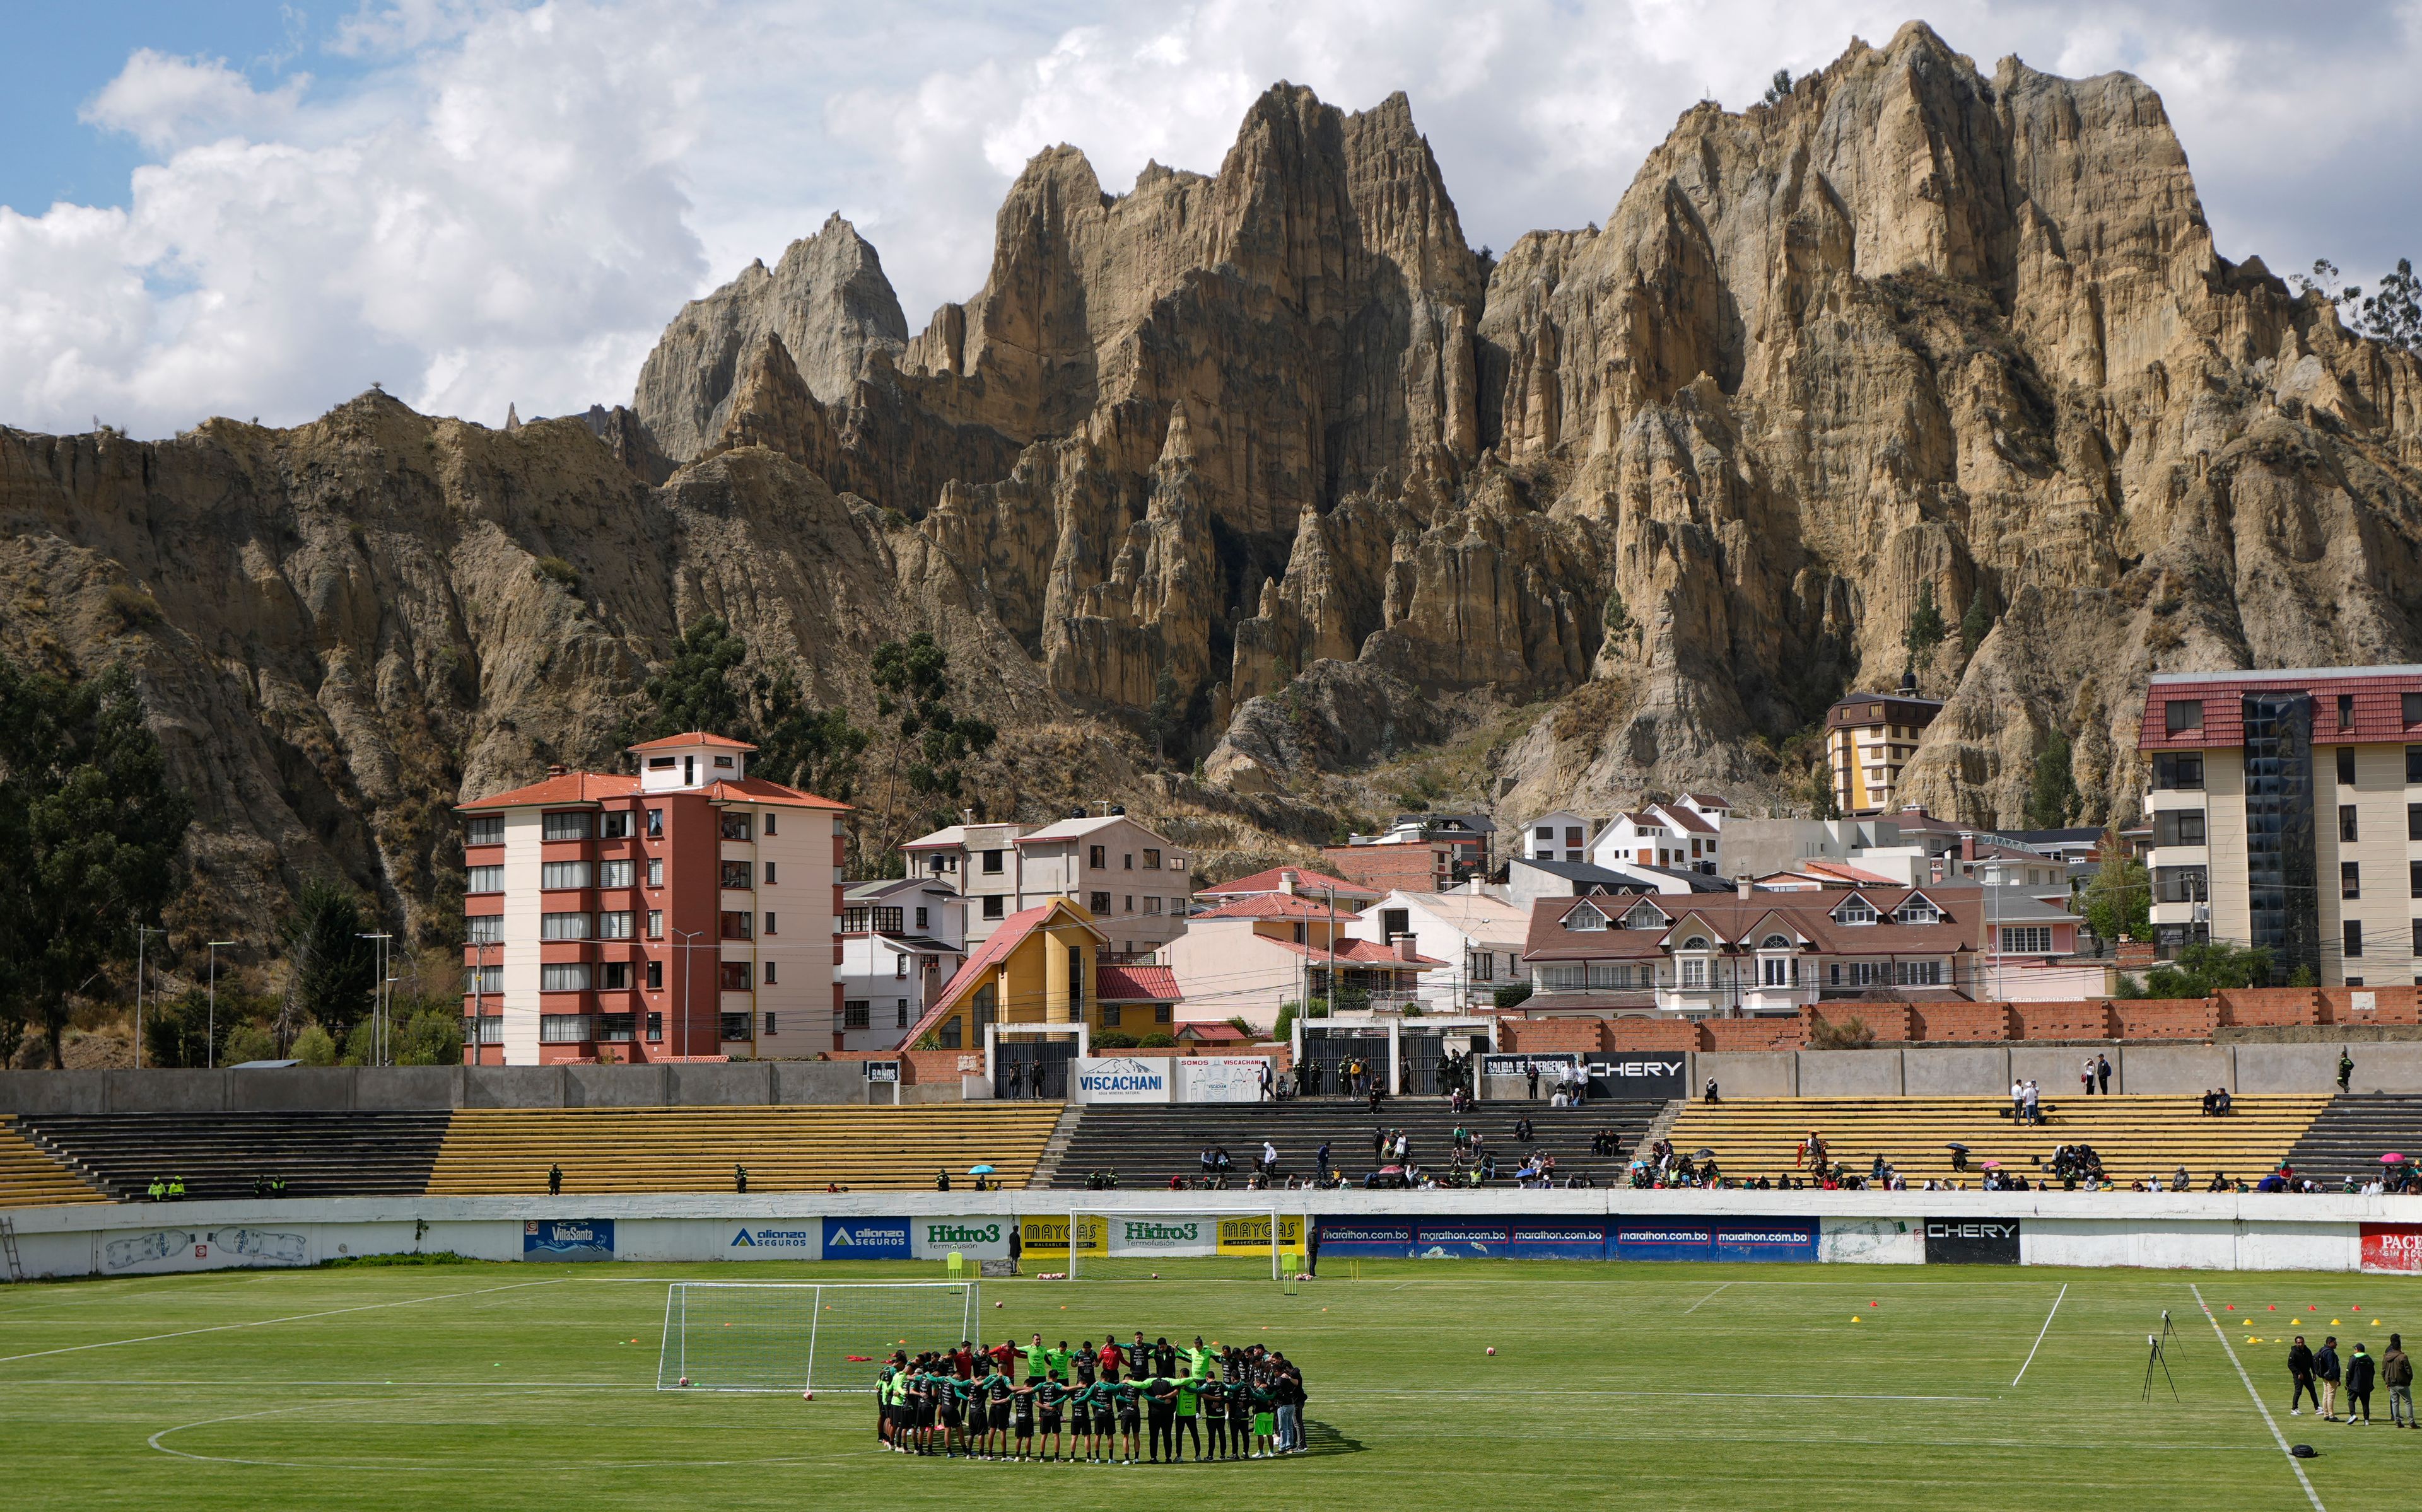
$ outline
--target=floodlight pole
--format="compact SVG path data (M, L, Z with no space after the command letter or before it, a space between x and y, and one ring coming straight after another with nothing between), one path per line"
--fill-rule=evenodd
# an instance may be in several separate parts
M137 1069L142 1068L143 1045L143 1021L145 969L145 946L149 933L165 933L165 928L138 926L135 927L138 937L138 958L135 986L136 990L134 1037L134 1054Z
M372 1041L370 1061L372 1065L385 1065L385 1021L388 979L388 943L392 937L387 932L357 933L357 938L376 942L378 977L373 989Z
M703 934L700 930L683 930L675 928L670 932L682 942L683 957L680 1054L685 1059L688 1053L687 1045L690 1028L691 1005L690 976L692 955L696 946L690 943Z
M215 1068L215 953L218 948L225 947L232 948L235 942L212 941L208 943L210 965L209 972L209 1005L206 1031L206 1068Z

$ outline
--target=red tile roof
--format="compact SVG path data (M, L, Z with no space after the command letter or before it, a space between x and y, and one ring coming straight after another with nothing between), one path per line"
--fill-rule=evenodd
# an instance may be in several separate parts
M2149 686L2140 727L2139 750L2228 748L2244 744L2241 697L2248 693L2308 693L2314 700L2312 740L2315 745L2398 741L2413 739L2422 728L2405 724L2402 704L2405 694L2422 694L2422 667L2400 665L2156 676ZM2173 699L2202 702L2202 725L2172 735L2167 730L2166 705ZM2352 696L2352 725L2341 728L2335 700L2341 694Z
M1252 1037L1223 1021L1197 1021L1179 1024L1175 1037L1201 1041L1225 1043L1243 1043L1251 1041Z
M1312 944L1262 937L1262 943L1274 945L1323 961L1332 959L1343 964L1360 966L1390 966L1405 970L1418 970L1445 965L1446 961L1416 955L1409 960L1398 955L1393 947L1374 942L1357 939L1337 939L1334 951L1325 944Z
M1246 895L1195 914L1194 919L1254 918L1329 918L1333 915L1340 924L1356 920L1360 915L1349 907L1332 907L1327 899L1277 893Z
M763 779L751 777L735 780L717 780L706 789L709 797L722 801L744 802L768 805L824 809L838 812L849 812L851 805Z
M759 748L753 744L700 730L696 730L635 744L626 748L629 752L637 753L699 746L743 751L754 751Z
M1259 894L1277 894L1282 890L1282 873L1291 871L1297 875L1298 895L1329 889L1343 896L1377 899L1383 893L1335 876L1303 867L1290 866L1272 868L1223 883L1198 889L1194 895L1197 898L1225 898Z
M1183 994L1172 969L1166 966L1102 964L1095 967L1095 997L1104 1002L1182 1002Z
M1069 911L1072 917L1081 918L1074 904L1063 898L1054 898L1043 904L1009 914L966 960L936 995L930 1006L904 1037L903 1043L911 1046L952 1009L961 994L971 990L1008 958L1012 951L1047 920L1056 910ZM1086 927L1099 937L1101 931Z
M496 808L595 803L637 793L639 785L637 776L569 772L527 786L489 795L455 805L460 813Z
M1685 792L1681 797L1694 802L1705 808L1716 808L1728 810L1733 806L1728 800L1719 795L1695 792Z
M1673 804L1659 804L1656 812L1679 829L1696 834L1709 834L1718 833L1715 827L1697 812L1677 803Z

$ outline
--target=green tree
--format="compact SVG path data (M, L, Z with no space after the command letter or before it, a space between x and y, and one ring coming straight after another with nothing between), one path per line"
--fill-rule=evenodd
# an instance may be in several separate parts
M1831 765L1829 760L1811 768L1808 778L1808 787L1812 818L1820 820L1839 819L1842 816L1839 800Z
M699 730L723 734L758 746L748 769L752 775L841 799L851 796L869 737L840 709L817 709L805 701L795 674L787 667L748 671L752 648L718 616L708 614L691 624L677 643L672 656L643 685L644 709L623 724L623 744Z
M2273 957L2265 946L2241 947L2218 943L2182 946L2174 962L2152 968L2144 977L2143 996L2157 999L2208 999L2220 990L2269 986L2273 970Z
M852 723L843 708L817 710L807 704L788 672L773 677L760 672L751 681L752 697L763 715L753 740L760 748L748 765L751 774L836 799L848 799L855 792L858 772L858 759L870 742L869 734Z
M167 774L165 756L148 726L133 673L121 664L87 680L24 672L12 662L0 662L0 1052L12 1052L28 1023L40 1027L54 1067L61 1066L61 1039L74 996L91 991L111 966L134 959L136 926L152 924L181 884L178 862L191 817L191 803Z
M2409 259L2400 258L2394 273L2383 276L2376 292L2362 301L2359 331L2364 335L2410 351L2422 353L2422 278L2416 275Z
M289 965L287 997L280 1035L291 1042L307 1022L317 1022L339 1042L347 1038L357 1021L369 1012L376 985L378 959L374 942L360 937L375 929L375 922L365 915L359 897L351 889L316 878L305 883L279 931Z
M1185 701L1172 667L1164 663L1156 673L1154 696L1145 715L1145 732L1157 756L1167 759L1171 739L1182 732L1185 710Z
M1601 616L1610 640L1627 639L1633 635L1637 628L1618 589L1610 587Z
M710 614L693 622L677 642L672 655L642 687L650 709L632 742L699 730L747 738L735 732L753 728L735 675L748 660L748 645L719 616Z
M2070 742L2065 733L2055 730L2035 759L2031 786L2024 811L2026 827L2046 830L2063 828L2076 812L2080 800L2074 780Z
M989 749L998 736L992 725L978 718L957 716L948 704L952 692L946 651L926 632L919 631L904 642L887 642L877 647L873 661L873 678L878 694L877 710L891 725L889 761L880 819L879 849L888 853L896 838L898 787L904 778L910 792L924 802L920 811L929 819L942 818L938 805L956 800L962 787L962 762Z
M311 1067L328 1067L338 1064L338 1052L337 1043L324 1028L315 1023L307 1026L295 1036L289 1049L290 1055L303 1064Z
M2097 935L2106 941L2150 939L2150 890L2147 871L2141 862L2124 856L2115 839L2107 835L2101 853L2106 859L2083 894L2083 913Z
M194 986L176 998L159 1002L146 1015L143 1028L147 1064L163 1068L198 1068L213 1063L209 1037L212 1019L207 990ZM233 1013L218 1018L216 1027L222 1047L234 1027ZM214 1059L224 1065L224 1054Z
M225 1045L224 1064L233 1065L250 1061L279 1058L275 1037L267 1025L247 1021L239 1024L227 1035Z
M1794 82L1788 69L1778 69L1771 77L1763 96L1764 102L1771 106L1788 97L1793 87Z
M1290 1043L1295 1023L1299 1014L1299 1004L1294 1001L1281 1003L1270 1037L1271 1043Z
M391 1041L395 1064L407 1066L446 1066L463 1063L463 1016L458 1005L438 1002L422 1002L415 1005L408 1016L402 1018Z
M1905 631L1905 645L1912 660L1922 658L1944 638L1945 625L1937 603L1931 580L1921 580L1916 604L1910 616Z
M1964 655L1973 655L1990 632L1992 623L1986 589L1980 583L1960 622L1960 633Z

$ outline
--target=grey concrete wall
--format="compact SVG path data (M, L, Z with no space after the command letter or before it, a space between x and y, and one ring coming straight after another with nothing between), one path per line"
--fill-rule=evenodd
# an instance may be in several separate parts
M388 1068L378 1071L357 1073L354 1082L353 1107L365 1111L419 1111L451 1109L462 1101L466 1068L459 1066Z
M275 1069L230 1070L227 1072L226 1107L254 1111L351 1110L355 1104L354 1091L358 1068L340 1067L316 1068L297 1067Z
M633 1066L563 1066L565 1106L598 1107L649 1107L668 1105L668 1068L656 1063Z
M2240 1093L2334 1091L2340 1044L2334 1043L2262 1045L2244 1044L2234 1047ZM2351 1091L2422 1092L2422 1044L2385 1042L2361 1044L2350 1042L2344 1047L2354 1062Z
M2009 1052L2005 1045L1931 1049L1909 1049L1902 1051L1904 1089L1911 1096L1998 1096L2005 1093L2009 1081Z
M2234 1052L2226 1046L2178 1044L2175 1045L2131 1045L2110 1052L2115 1068L2114 1091L2136 1094L2197 1095L2224 1085L2235 1092Z
M889 1104L891 1096L889 1084L873 1088L871 1099L861 1063L845 1061L819 1062L771 1062L774 1102L793 1104L822 1104L875 1101Z
M2014 1044L2009 1048L2011 1077L2037 1081L2043 1100L2052 1101L2084 1096L2080 1074L2084 1061L2099 1052L2087 1046L2038 1047ZM2113 1091L2120 1091L2119 1073L2120 1056L2105 1050L2114 1064ZM1990 1091L2006 1096L2007 1082Z
M719 1105L763 1105L772 1101L772 1074L766 1063L697 1063L668 1066L670 1105L688 1106Z
M1698 1052L1691 1057L1692 1065L1685 1085L1695 1097L1711 1075L1718 1081L1721 1095L1727 1098L1769 1098L1798 1096L1798 1054L1789 1052Z
M108 1072L94 1071L0 1071L0 1115L95 1114L107 1111Z
M1799 1090L1801 1097L1866 1097L1895 1096L1903 1094L1902 1052L1895 1050L1874 1051L1826 1051L1799 1053Z

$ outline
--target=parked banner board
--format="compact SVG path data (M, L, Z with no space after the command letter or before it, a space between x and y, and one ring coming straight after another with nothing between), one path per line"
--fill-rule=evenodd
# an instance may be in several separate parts
M826 1218L823 1220L822 1257L828 1260L865 1259L912 1259L911 1222L904 1218Z
M1195 1102L1255 1102L1261 1099L1261 1078L1270 1063L1266 1057L1179 1057L1176 1061L1179 1076L1179 1093L1184 1100Z
M1592 1056L1587 1065L1592 1095L1614 1099L1668 1100L1689 1096L1686 1084L1687 1057L1679 1052L1616 1057Z
M1809 1219L1604 1220L1517 1216L1402 1220L1320 1219L1319 1233L1323 1255L1345 1257L1394 1255L1425 1258L1488 1257L1542 1259L1813 1262L1817 1258L1819 1224Z
M594 1261L614 1259L614 1220L546 1220L525 1222L523 1254L527 1260Z
M814 1220L733 1224L724 1250L731 1252L727 1258L764 1258L816 1259L821 1257L821 1227Z
M1081 1214L1077 1215L1076 1245L1078 1255L1201 1256L1219 1254L1219 1219L1209 1217L1151 1213L1137 1215Z
M1068 1095L1071 1101L1112 1103L1165 1103L1174 1100L1170 1057L1079 1057L1071 1062Z
M1267 1214L1222 1218L1218 1221L1218 1250L1220 1255L1266 1255L1271 1247L1271 1222ZM1304 1247L1304 1218L1298 1214L1280 1216L1280 1248L1289 1253L1300 1254Z
M1414 1241L1413 1224L1408 1221L1321 1217L1317 1222L1320 1243L1324 1256L1351 1257L1377 1257L1410 1254Z
M1581 1056L1576 1052L1559 1052L1508 1053L1486 1053L1481 1058L1481 1075L1520 1077L1533 1068L1537 1068L1544 1083L1552 1083L1561 1069L1579 1065Z
M2018 1265L2021 1260L2021 1219L1928 1218L1925 1225L1926 1264L1975 1264Z
M901 1063L896 1060L870 1060L864 1063L864 1081L871 1083L898 1083L902 1081Z
M1814 1219L1752 1219L1723 1218L1707 1220L1618 1219L1610 1224L1608 1258L1624 1260L1816 1262L1818 1253L1819 1223Z
M1025 1215L1018 1220L1023 1253L1034 1256L1064 1256L1068 1248L1069 1214Z
M920 1218L911 1221L913 1255L920 1259L946 1259L953 1251L969 1259L1008 1259L1010 1253L1010 1236L1015 1221L1000 1215L944 1219Z
M2360 1263L2364 1270L2404 1272L2422 1272L2422 1224L2365 1223L2361 1224Z

